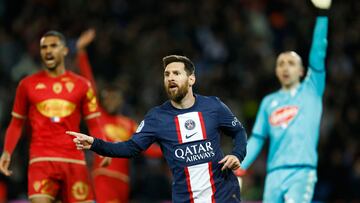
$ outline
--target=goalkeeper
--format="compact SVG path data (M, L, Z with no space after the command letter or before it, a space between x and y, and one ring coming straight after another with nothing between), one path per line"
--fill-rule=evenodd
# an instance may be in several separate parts
M276 75L281 85L281 89L268 95L262 100L247 148L248 153L243 162L241 167L242 171L248 169L261 150L266 139L270 140L269 152L267 162L267 172L263 200L265 202L291 202L298 203L311 202L317 177L316 170L318 160L317 147L319 136L319 128L322 111L322 99L325 87L325 62L327 43L328 18L325 16L318 16L316 20L313 36L309 59L309 65L307 74L302 83L300 80L304 74L304 70L301 58L295 51L286 51L281 53L278 57L276 63ZM329 9L332 0L312 0L313 4L321 10Z

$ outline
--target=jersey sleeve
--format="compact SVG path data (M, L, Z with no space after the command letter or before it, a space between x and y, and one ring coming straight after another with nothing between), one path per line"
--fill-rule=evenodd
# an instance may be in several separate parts
M307 75L305 79L305 84L311 85L316 91L318 95L322 95L324 91L325 87L325 63L327 44L328 21L328 17L324 16L319 16L321 17L317 17L314 30L309 59L309 67Z
M80 70L80 74L86 78L90 81L93 87L95 92L96 92L96 85L94 77L87 53L88 52L82 51L81 51L77 53L77 64Z
M5 134L4 149L7 153L11 155L13 152L20 138L23 126L25 121L23 120L25 119L20 119L16 117L13 117L7 129Z
M89 81L86 84L86 93L82 101L82 112L90 133L92 136L100 138L105 139L105 134L101 125L101 119L100 117L101 115L96 96L94 91Z
M130 140L123 142L115 142L117 143L110 142L106 142L101 139L94 139L94 143L92 145L90 149L98 154L105 156L114 157L127 157L127 158L136 156L142 151L148 148L151 144L155 142L156 138L155 135L155 131L158 127L156 123L158 123L151 112L146 115L144 120L140 124L137 129L135 133Z
M85 92L86 92L83 98L81 106L82 106L82 112L85 117L85 120L92 119L100 116L100 110L98 104L97 98L93 89L90 83L91 82L87 82Z
M216 98L217 99L219 103L218 114L218 118L220 129L227 135L231 136L233 140L234 146L232 153L234 155L241 161L243 160L246 154L247 137L246 132L243 126L236 117L231 111L220 99Z
M247 154L241 165L241 168L245 170L247 170L256 159L262 148L265 142L265 140L259 137L252 135L248 141L247 150Z
M22 81L21 81L18 86L16 92L15 99L12 112L12 116L21 119L25 119L27 116L27 114L29 106L29 102L28 100L26 87L24 82Z
M255 123L253 128L251 137L248 141L247 150L247 155L242 163L241 168L245 170L249 168L252 163L254 162L261 150L265 142L266 138L268 135L269 126L268 117L266 111L266 106L267 100L268 99L264 98L260 105L260 109L258 111Z
M268 115L266 111L266 107L267 99L263 99L260 105L256 118L255 123L252 130L252 136L257 136L261 138L265 139L268 134L269 128Z
M144 119L139 125L135 133L132 137L131 140L133 141L143 150L147 149L150 145L156 141L156 130L158 127L159 120L158 122L153 112L153 110L146 115Z
M22 80L18 86L16 92L15 101L13 107L12 114L12 118L10 123L7 129L5 134L4 149L7 152L11 155L17 144L20 138L25 119L27 115L28 107L28 99L27 97L25 84Z
M110 157L129 158L137 156L142 150L135 142L131 140L123 142L115 142L117 143L111 142L107 142L101 139L95 138L93 143L91 146L90 150L91 150L100 155Z

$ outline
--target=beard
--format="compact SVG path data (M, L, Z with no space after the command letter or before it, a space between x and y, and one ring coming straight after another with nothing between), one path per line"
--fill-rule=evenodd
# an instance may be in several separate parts
M165 89L169 99L177 103L178 103L186 96L188 92L188 89L189 85L187 80L183 85L178 87L177 91L171 91L169 87L165 87Z
M52 71L56 69L57 65L56 64L49 66L45 64L46 69L50 71Z

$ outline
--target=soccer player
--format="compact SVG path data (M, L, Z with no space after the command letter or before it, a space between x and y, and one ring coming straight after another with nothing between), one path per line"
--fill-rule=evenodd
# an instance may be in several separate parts
M241 169L246 170L256 158L261 150L266 139L269 138L270 144L267 165L267 173L263 198L263 202L311 202L313 195L314 187L317 180L316 170L318 157L317 154L317 145L319 137L319 130L322 108L322 98L325 86L325 62L327 43L328 17L324 16L318 16L316 21L310 53L308 73L303 82L299 82L304 73L304 70L301 58L295 51L287 51L280 54L277 59L276 64L276 75L281 83L282 89L268 95L262 100L247 148L248 153L242 164ZM319 8L328 8L330 5L330 0L314 0L314 5Z
M78 149L89 149L101 155L115 157L135 157L139 152L148 148L152 143L156 142L160 144L163 154L169 165L173 175L172 197L174 203L181 202L201 203L206 202L225 202L229 203L240 202L240 191L237 179L231 170L238 168L246 153L246 133L243 127L227 106L216 97L208 97L193 93L193 86L195 82L195 68L191 60L184 56L172 55L163 58L164 70L164 86L169 98L165 103L150 110L140 124L136 132L128 142L113 143L107 142L80 133L72 132L67 133L75 136L74 141ZM225 156L220 147L220 131L232 137L234 142L234 147L232 153Z
M93 202L93 196L83 152L77 151L72 142L72 137L64 133L69 130L79 130L80 121L83 114L91 135L103 135L97 119L100 115L96 97L90 82L85 78L65 69L64 61L68 51L64 35L56 31L49 31L43 35L40 41L40 52L42 61L45 69L21 80L17 88L12 114L12 118L6 132L4 149L0 159L0 171L7 176L11 175L9 168L12 153L20 137L22 128L26 119L30 122L32 135L30 146L30 153L28 173L28 198L35 203L53 202L57 199L67 202Z
M95 198L97 203L120 202L129 202L130 187L129 170L129 159L123 158L113 159L108 167L101 167L101 162L103 159L99 155L95 155L95 159L92 172L94 184ZM99 119L107 140L113 142L121 142L129 140L136 129L137 125L135 121L118 113L118 111L121 107L123 102L123 96L121 90L115 86L108 86L101 90L101 94L99 96L101 105L99 107L101 114ZM81 75L87 78L91 81L94 88L96 88L95 82L91 67L86 50L86 48L94 39L96 34L94 29L90 29L81 34L81 35L77 41L77 60ZM154 158L158 158L162 157L161 151L158 145L153 144L149 149L145 151L145 155L150 156Z

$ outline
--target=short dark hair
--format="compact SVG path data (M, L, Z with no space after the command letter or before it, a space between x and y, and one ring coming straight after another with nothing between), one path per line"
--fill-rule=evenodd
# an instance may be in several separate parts
M59 38L62 44L63 43L65 46L66 44L66 39L64 35L58 31L54 30L51 30L47 32L43 35L43 37L54 36Z
M193 63L190 59L185 56L177 55L169 55L163 58L163 64L164 70L168 64L175 62L182 62L184 64L185 70L189 76L195 73L195 67Z

